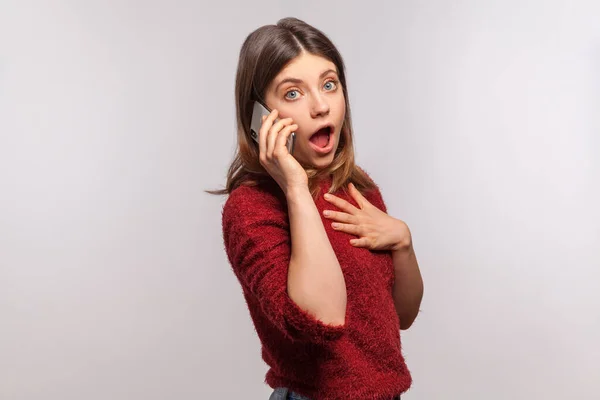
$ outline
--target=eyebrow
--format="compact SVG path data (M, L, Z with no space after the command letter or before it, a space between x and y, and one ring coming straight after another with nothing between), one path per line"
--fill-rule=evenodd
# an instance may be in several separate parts
M286 78L279 82L276 87L275 90L276 92L282 84L287 83L289 83L300 84L304 82L300 79L294 78ZM338 74L336 70L332 69L327 69L329 70L326 70L320 74L319 79L323 78L323 77L332 72L336 74L337 75Z

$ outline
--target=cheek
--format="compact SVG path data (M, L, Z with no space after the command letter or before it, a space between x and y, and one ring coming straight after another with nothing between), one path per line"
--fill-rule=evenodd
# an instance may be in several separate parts
M285 106L278 108L280 119L288 118L292 118L293 122L298 125L297 134L302 135L306 133L303 127L311 127L311 122L307 120L305 114L300 107L295 107L289 105Z
M275 107L279 112L279 119L292 118L294 123L299 126L299 130L302 130L303 122L302 114L301 110L298 109L289 105L284 105L282 104L279 108Z
M337 100L337 101L335 109L337 110L337 117L339 120L343 120L345 116L346 106L345 101L343 95Z

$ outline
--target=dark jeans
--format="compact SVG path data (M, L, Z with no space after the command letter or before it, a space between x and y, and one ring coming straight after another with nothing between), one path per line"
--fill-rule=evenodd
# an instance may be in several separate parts
M274 390L269 399L270 400L311 400L311 399L291 391L287 388L283 387L279 387ZM398 395L391 400L400 400L400 395Z

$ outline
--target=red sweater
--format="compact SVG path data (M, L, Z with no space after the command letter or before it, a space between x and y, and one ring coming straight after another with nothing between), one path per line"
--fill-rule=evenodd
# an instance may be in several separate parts
M322 217L325 229L343 272L348 296L345 323L343 327L327 325L300 308L287 294L287 277L291 251L291 237L285 196L274 182L253 187L242 186L235 189L228 198L223 209L223 231L226 253L241 287L262 346L262 357L269 367L265 381L272 388L284 386L313 400L360 399L389 400L408 389L411 384L411 377L401 353L399 321L392 298L394 271L390 252L373 252L364 248L356 248L349 244L351 235L331 229L330 221ZM325 209L338 210L322 196L330 188L330 180L321 183L321 192L315 202L320 213ZM364 194L371 203L385 212L386 208L379 189ZM356 205L349 195L341 190L334 194Z

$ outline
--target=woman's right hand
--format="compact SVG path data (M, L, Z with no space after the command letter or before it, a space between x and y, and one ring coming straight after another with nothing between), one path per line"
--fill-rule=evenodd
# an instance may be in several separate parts
M259 148L260 154L259 158L261 164L282 189L287 194L291 189L308 187L308 180L307 175L304 169L299 163L289 152L286 145L288 137L298 128L298 125L294 124L292 118L287 118L274 122L278 115L278 110L273 110L268 116L264 117L262 123L259 133Z

